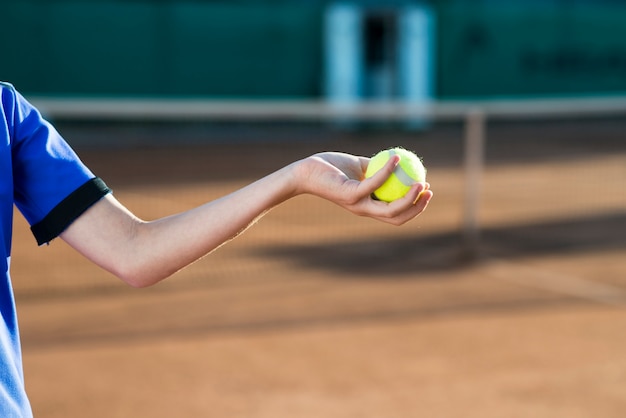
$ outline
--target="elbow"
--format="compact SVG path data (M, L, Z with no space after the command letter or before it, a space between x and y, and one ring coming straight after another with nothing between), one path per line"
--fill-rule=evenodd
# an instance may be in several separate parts
M146 226L150 223L141 222L133 224L129 239L126 244L115 250L118 257L114 257L115 261L112 273L129 286L140 289L150 287L171 276L186 265L180 261L183 257L172 254L167 246L152 245L152 243L159 240L153 238L151 234L146 235L145 228L138 228L142 226Z
M137 264L121 267L112 273L119 278L119 279L131 287L138 289L150 287L169 277L172 273L162 271L145 267Z
M120 252L117 261L110 271L123 282L131 287L139 289L150 287L169 277L175 272L174 267L165 262L165 257L155 257L153 252L145 253L141 251L137 251L132 248L125 252Z
M123 272L115 272L114 275L120 279L124 283L133 288L140 289L149 287L155 284L161 280L156 280L141 274L137 274L129 272Z
M161 280L153 280L139 276L134 275L130 275L124 274L126 275L117 275L122 281L131 287L136 289L140 289L149 287L155 284Z

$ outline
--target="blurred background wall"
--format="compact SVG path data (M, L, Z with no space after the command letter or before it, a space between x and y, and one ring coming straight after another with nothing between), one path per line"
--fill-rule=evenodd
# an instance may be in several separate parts
M195 96L217 98L253 98L320 99L339 95L380 100L421 97L441 99L610 93L626 91L626 1L590 0L496 0L369 1L277 0L259 1L95 0L87 2L64 0L3 0L0 29L0 78L14 83L23 93L40 95L135 96Z

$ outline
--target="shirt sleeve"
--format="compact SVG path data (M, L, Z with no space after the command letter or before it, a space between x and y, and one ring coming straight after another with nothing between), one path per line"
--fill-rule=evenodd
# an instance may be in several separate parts
M35 237L39 245L47 243L62 233L70 224L87 210L91 206L105 195L111 191L100 178L96 177L88 181L73 192L52 209L41 221L31 226L31 230Z
M46 243L55 238L86 210L111 190L90 171L52 125L43 119L39 111L35 108L18 92L13 90L15 101L13 127L11 138L11 150L12 154L15 204L31 225L31 229L39 245Z

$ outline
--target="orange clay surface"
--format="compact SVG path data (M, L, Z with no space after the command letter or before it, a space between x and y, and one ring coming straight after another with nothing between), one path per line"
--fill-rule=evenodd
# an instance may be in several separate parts
M85 162L114 189L116 197L143 219L153 219L189 208L225 194L292 161L318 151L331 150L370 155L387 146L400 145L422 154L435 197L427 211L414 221L399 228L356 217L327 202L304 195L274 209L245 234L161 284L147 289L132 289L82 259L60 240L38 249L24 221L17 214L12 266L23 343L26 383L36 417L55 418L179 417L314 418L451 417L622 418L626 408L626 159L623 123L597 123L593 126L499 125L490 129L481 194L481 240L474 261L464 258L461 228L464 188L461 130L448 126L421 133L394 132L348 133L301 139L281 131L278 139L253 141L229 140L196 143L122 146L107 148L75 146ZM99 134L133 139L151 132L111 130ZM67 128L66 136L71 143L95 131Z

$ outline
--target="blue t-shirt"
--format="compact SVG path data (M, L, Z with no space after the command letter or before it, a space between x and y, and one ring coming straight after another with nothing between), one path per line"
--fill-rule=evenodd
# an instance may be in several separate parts
M1 269L4 273L0 278L0 313L2 320L0 324L0 417L32 417L32 412L25 392L20 343L13 293L9 271L10 266L13 214L13 206L17 207L30 224L32 232L40 245L48 242L56 237L74 220L93 204L110 191L80 160L54 128L9 84L0 82L0 233Z

